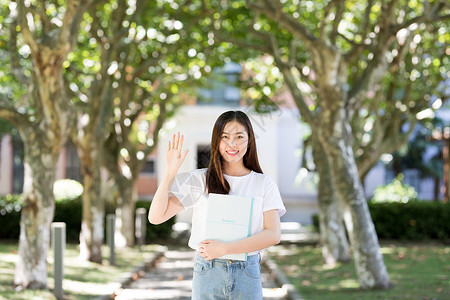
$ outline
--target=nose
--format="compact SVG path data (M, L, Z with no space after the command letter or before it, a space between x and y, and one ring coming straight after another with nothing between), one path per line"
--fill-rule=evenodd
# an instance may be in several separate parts
M231 138L229 144L232 148L233 147L237 145L236 139L232 138L232 140Z

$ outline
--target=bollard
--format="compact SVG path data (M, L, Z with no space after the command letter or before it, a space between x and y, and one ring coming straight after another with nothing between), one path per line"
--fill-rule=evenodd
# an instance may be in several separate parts
M145 244L146 235L147 215L147 210L144 208L138 208L136 210L135 231L135 235L137 239L138 245L141 246Z
M115 215L113 214L108 214L107 217L107 243L110 249L110 255L109 262L110 260L110 265L115 265L115 243L114 239L115 231Z
M54 253L54 295L58 300L62 300L64 297L63 283L64 271L64 252L66 245L66 224L62 222L55 222L51 224L52 240L52 246Z

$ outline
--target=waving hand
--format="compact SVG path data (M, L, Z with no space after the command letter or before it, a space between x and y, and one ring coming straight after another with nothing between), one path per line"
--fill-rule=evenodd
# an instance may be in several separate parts
M189 150L185 150L182 154L182 149L184 137L182 134L181 137L179 132L173 135L172 141L169 140L168 147L165 158L167 174L171 176L175 176L177 174L178 170L182 164Z

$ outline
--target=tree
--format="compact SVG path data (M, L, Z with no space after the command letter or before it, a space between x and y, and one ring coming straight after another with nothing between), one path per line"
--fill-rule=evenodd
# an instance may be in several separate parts
M383 153L394 153L407 144L417 128L417 124L427 127L428 119L434 117L435 111L441 108L442 104L446 102L450 95L445 89L445 82L449 80L444 65L448 64L446 45L448 38L441 34L448 31L449 27L444 24L437 23L435 24L421 24L422 30L404 29L398 35L399 45L388 53L392 60L388 70L375 91L366 99L361 104L351 123L354 139L354 151L361 180L363 182L369 170L376 164Z
M79 109L79 123L74 139L77 143L81 159L85 192L83 196L84 209L81 239L84 256L90 260L100 262L101 258L100 248L103 237L103 203L100 186L100 169L104 166L113 180L118 192L116 215L117 239L120 246L134 246L134 217L135 197L133 189L140 171L145 164L147 155L157 146L159 131L167 117L171 115L180 98L176 95L191 90L189 78L193 68L204 62L197 57L193 44L196 40L189 35L189 30L198 23L199 17L198 11L190 2L180 3L138 1L134 3L121 1L108 1L100 4L95 3L88 11L90 16L85 19L87 29L79 40L79 47L69 60L67 80L72 82L72 93Z
M117 82L119 88L115 90L114 98L118 101L114 116L114 124L111 128L108 139L104 148L104 162L119 189L116 212L119 221L117 225L119 230L115 235L122 241L121 245L132 246L134 242L134 224L133 220L136 197L134 190L135 184L142 169L146 163L147 156L155 150L158 144L160 132L167 118L171 117L179 106L195 92L194 86L198 85L201 72L206 64L195 37L194 31L202 17L200 8L189 1L180 2L176 4L168 2L161 3L149 2L143 7L143 11L136 20L136 31L129 40L128 51L118 59L119 66L123 66L115 72L122 74ZM126 72L130 78L126 80L121 79Z
M7 85L2 81L0 104L0 116L13 124L19 132L25 146L24 163L25 173L23 193L24 205L21 212L21 230L19 244L19 258L17 262L14 283L27 288L45 288L47 283L46 257L49 248L50 226L54 212L53 184L55 179L55 168L61 146L64 144L75 120L72 107L65 93L62 71L62 65L77 40L79 24L89 1L77 1L73 0L64 5L43 2L33 3L20 1L2 5L2 16L9 16L2 24L2 34L8 41L9 49L2 49L2 55L8 55L9 60L7 64L10 68Z
M441 21L449 17L444 14L447 5L442 1L413 5L405 1L393 1L389 2L371 1L366 3L338 1L301 2L297 1L250 1L247 6L243 1L234 1L230 3L210 3L210 9L218 13L213 15L214 33L217 38L228 41L237 46L258 49L272 56L301 113L302 119L311 126L312 134L319 140L321 148L325 151L330 169L333 186L339 199L351 244L359 281L362 288L389 288L390 280L381 255L378 241L368 209L353 150L351 120L369 94L375 93L390 65L389 55L394 50L399 53L402 46L397 39L398 34L402 29L422 31L428 30L419 26L413 30L412 24L423 24Z

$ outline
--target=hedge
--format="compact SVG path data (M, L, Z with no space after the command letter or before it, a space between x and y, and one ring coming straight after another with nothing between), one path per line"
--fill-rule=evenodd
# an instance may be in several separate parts
M369 208L377 234L380 239L411 240L422 240L437 239L446 242L450 241L450 203L423 201L416 200L405 203L386 202L384 203L375 203L369 202ZM318 229L319 225L318 215L313 215L313 223Z
M407 203L369 203L369 207L374 224L379 238L389 239L410 240L418 240L437 239L447 241L450 239L450 203L423 201L410 201Z
M18 239L20 232L20 211L22 203L21 200L20 195L6 195L0 197L0 239ZM62 222L66 223L66 237L69 242L78 242L81 227L82 209L82 203L81 198L77 198L69 201L56 201L55 210L54 222ZM153 225L147 222L146 233L146 242L150 243L156 240L164 240L169 238L172 232L172 226L175 222L175 218L174 218L160 225ZM138 201L136 204L136 208L144 208L148 209L150 205L150 201ZM112 210L114 209L108 208L106 210L106 214Z

